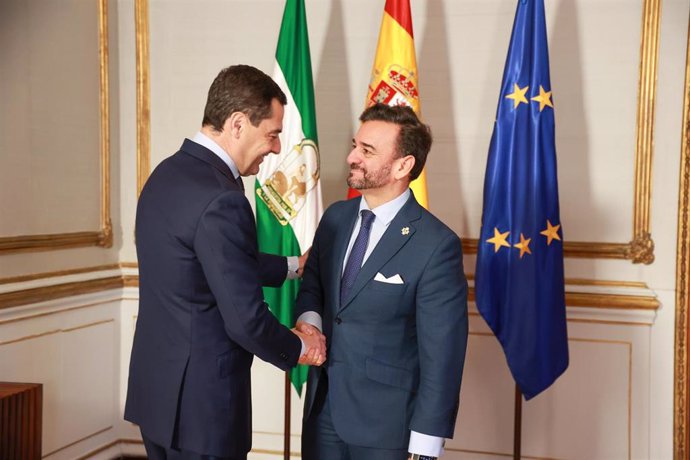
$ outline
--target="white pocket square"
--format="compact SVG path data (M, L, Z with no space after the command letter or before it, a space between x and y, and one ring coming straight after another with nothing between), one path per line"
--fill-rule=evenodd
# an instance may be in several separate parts
M377 273L374 279L376 281L391 284L404 284L403 280L399 274L394 275L388 278L387 278L379 272L380 273Z

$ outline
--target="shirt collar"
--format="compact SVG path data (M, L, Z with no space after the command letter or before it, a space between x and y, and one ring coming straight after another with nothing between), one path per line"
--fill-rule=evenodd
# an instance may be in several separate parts
M394 199L379 206L371 210L363 196L361 199L359 208L360 212L364 209L370 210L376 215L376 220L386 226L392 221L407 201L410 196L410 189L408 188L400 195Z
M212 151L216 155L223 160L225 164L229 167L235 179L237 179L240 175L237 167L229 155L220 145L200 131L199 130L191 140L196 143Z

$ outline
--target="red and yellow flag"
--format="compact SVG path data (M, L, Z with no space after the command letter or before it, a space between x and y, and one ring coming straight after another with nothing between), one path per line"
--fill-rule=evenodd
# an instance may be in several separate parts
M365 106L380 102L390 105L404 105L411 106L420 117L420 109L417 68L413 35L412 19L409 0L386 0L375 58ZM412 182L411 186L416 198L421 205L428 209L428 198L425 169L418 178ZM349 188L348 199L360 194L355 190Z

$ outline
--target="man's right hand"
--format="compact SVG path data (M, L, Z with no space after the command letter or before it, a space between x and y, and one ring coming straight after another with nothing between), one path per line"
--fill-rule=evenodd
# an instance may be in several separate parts
M294 333L302 340L305 345L306 350L304 354L299 358L298 363L303 364L321 366L326 360L326 340L324 335L315 327L306 323L301 322L291 331Z
M298 258L298 267L297 274L299 278L303 278L302 277L304 273L304 268L310 252L311 250L311 246L307 251Z

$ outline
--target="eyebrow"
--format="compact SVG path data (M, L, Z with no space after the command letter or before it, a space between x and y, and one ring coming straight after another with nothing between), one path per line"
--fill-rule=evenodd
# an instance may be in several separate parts
M359 143L368 149L375 151L376 151L376 149L373 145L363 142L361 142ZM357 143L357 142L354 137L352 140L352 143L356 145Z

